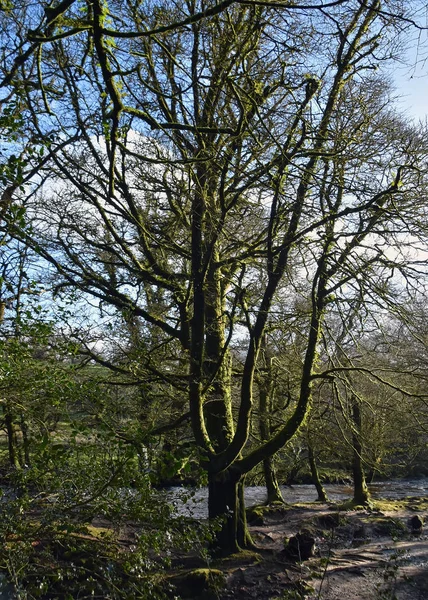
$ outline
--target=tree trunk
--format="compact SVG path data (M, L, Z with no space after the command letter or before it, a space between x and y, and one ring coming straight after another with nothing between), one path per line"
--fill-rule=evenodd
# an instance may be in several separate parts
M316 489L318 496L317 500L321 502L328 502L328 497L325 490L323 486L320 478L316 461L312 445L308 443L308 456L310 468L311 472L312 480Z
M267 504L278 503L285 503L279 486L273 461L273 457L269 457L263 461L263 468L266 487L267 493Z
M8 446L9 460L10 466L20 470L21 467L19 459L19 454L16 436L15 426L14 426L12 413L7 409L5 416L5 421L6 429L8 440Z
M237 534L238 542L238 546L241 548L255 548L254 544L247 526L246 511L244 494L245 488L245 475L240 478L238 485L238 536Z
M231 395L232 360L229 351L226 347L225 336L225 294L222 283L220 269L212 267L208 274L205 289L205 318L206 324L205 347L203 366L204 385L209 384L210 389L204 407L204 417L210 439L216 451L220 452L226 449L233 436L232 400ZM218 253L213 249L213 257L218 260Z
M259 429L262 442L269 440L272 436L271 415L272 417L274 398L274 375L272 371L272 361L268 353L266 334L262 339L261 363L266 370L266 374L261 376L259 382ZM267 504L275 503L284 503L282 495L279 487L272 455L263 460L263 470L267 494Z
M24 455L24 462L27 467L31 466L30 449L30 440L28 430L28 425L23 414L22 413L20 421L20 426L22 434L23 447Z
M360 437L361 435L361 412L359 403L357 398L354 397L352 404L352 414L353 426L352 443L353 449L352 468L354 484L354 495L353 502L357 505L367 505L370 500L370 494L366 482L362 461L362 446Z
M208 499L209 521L217 520L218 526L212 545L212 554L226 556L235 553L252 544L246 521L243 493L243 478L232 470L228 470L218 474L209 475Z

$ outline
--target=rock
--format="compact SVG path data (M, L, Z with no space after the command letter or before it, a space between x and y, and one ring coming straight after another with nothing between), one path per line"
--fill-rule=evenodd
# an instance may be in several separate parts
M283 552L291 560L303 561L308 559L314 555L315 549L315 538L308 532L303 531L290 538Z
M357 539L359 540L367 537L366 527L364 525L360 525L362 526L357 527L354 532L353 537L354 540Z
M409 526L411 530L412 533L417 534L421 533L423 528L424 522L422 518L418 515L415 515L410 518L409 522Z
M247 508L246 513L247 523L254 526L261 526L265 525L264 512L264 507L258 506Z
M195 599L200 597L206 600L214 599L218 597L218 591L224 588L225 584L225 576L222 571L215 569L209 569L203 568L190 571L184 574L172 578L171 582L182 597Z

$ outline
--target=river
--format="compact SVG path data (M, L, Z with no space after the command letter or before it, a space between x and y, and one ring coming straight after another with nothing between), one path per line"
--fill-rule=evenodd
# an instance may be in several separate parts
M373 498L396 499L407 497L421 497L428 496L428 478L414 480L393 480L369 484L369 488ZM204 519L208 517L207 500L207 487L193 490L184 488L171 488L168 492L178 514L192 517L196 519ZM307 484L280 487L286 503L314 502L317 496L314 486ZM324 484L330 501L344 501L352 497L354 488L350 485L334 484ZM266 489L262 486L253 486L245 488L245 501L247 507L263 503L266 499Z

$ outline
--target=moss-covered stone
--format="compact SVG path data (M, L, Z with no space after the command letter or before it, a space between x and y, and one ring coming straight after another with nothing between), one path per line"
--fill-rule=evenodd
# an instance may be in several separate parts
M251 564L258 563L262 561L262 557L260 553L254 550L244 549L238 553L229 555L216 562L215 564L228 565L235 563L244 564Z
M260 526L265 524L264 514L266 507L262 506L256 506L246 509L246 513L247 523L250 525Z
M221 571L217 569L199 568L187 572L173 577L170 582L182 598L197 598L202 597L207 600L217 598L219 590L223 589L226 581L225 574Z
M405 500L387 500L381 499L374 502L374 509L383 513L386 512L394 512L405 508L406 504Z
M397 500L385 499L376 500L374 503L374 508L383 512L387 512L403 510L410 510L416 512L424 511L428 511L428 498L410 497L402 498Z
M250 525L260 526L265 524L265 519L267 515L282 514L286 513L290 507L282 502L273 502L269 504L258 505L247 508L246 511L247 523Z

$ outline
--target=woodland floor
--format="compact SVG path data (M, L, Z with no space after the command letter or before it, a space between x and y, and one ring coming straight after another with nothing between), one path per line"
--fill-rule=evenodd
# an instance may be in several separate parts
M200 562L194 557L175 557L170 582L174 582L171 597L224 600L428 600L428 525L419 533L412 533L409 521L416 514L428 522L428 499L409 498L398 502L379 502L373 510L346 510L343 506L318 503L276 507L263 513L256 524L250 526L253 538L259 549L257 553L245 553L207 564ZM284 553L284 540L304 530L315 539L316 548L313 556L307 560L291 562Z

